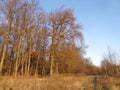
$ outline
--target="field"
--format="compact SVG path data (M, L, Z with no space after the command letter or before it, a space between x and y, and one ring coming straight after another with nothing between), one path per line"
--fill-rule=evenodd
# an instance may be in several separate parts
M97 76L96 84L94 81L94 77L96 76L92 76L76 75L58 75L60 76L55 76L49 77L51 76L43 77L26 77L26 78L19 76L21 77L12 77L8 76L0 77L0 90L94 90L95 87L96 85L96 89L95 90L116 90L120 90L120 79L118 78L113 77Z

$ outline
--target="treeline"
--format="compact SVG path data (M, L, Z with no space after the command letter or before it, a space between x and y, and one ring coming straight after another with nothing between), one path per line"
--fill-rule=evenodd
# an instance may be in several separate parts
M13 76L22 75L46 75L58 73L75 73L84 72L87 70L85 65L84 58L85 48L86 48L81 30L81 25L76 23L76 20L71 9L65 9L61 8L56 10L49 13L45 13L39 6L39 2L36 1L38 0L1 0L0 3L0 71L1 75L15 75Z
M101 74L112 76L116 76L119 77L120 75L120 57L118 53L111 50L111 48L108 48L108 52L107 53L103 58L103 59L101 63Z
M44 76L45 75L49 75L67 73L83 73L88 75L99 74L105 74L109 75L118 74L120 71L120 66L110 61L114 61L111 57L107 58L104 59L101 64L101 68L93 65L90 59L86 58L84 58L84 54L86 53L86 45L85 45L83 36L81 28L82 28L80 24L76 23L76 18L75 18L71 9L67 9L61 8L51 12L47 13L42 9L40 8L39 3L37 0L1 0L0 3L0 74L3 75L12 75L16 76L20 75L23 76L40 75Z

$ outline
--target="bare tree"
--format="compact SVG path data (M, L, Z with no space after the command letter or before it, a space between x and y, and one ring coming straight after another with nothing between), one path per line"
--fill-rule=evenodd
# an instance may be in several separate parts
M118 65L119 58L117 53L112 51L111 48L108 48L108 54L104 57L102 62L101 63L101 68L103 73L107 75L115 75L119 74L119 72L118 68L119 64Z
M69 43L75 45L75 40L76 42L77 38L81 41L83 40L83 37L81 32L80 31L80 25L75 23L75 18L72 12L72 10L68 9L64 9L66 10L59 8L61 9L54 11L56 12L51 12L49 15L49 21L48 25L50 34L50 60L51 58L50 62L51 60L50 72L51 76L54 72L53 69L55 67L54 64L55 60L55 56L56 50L60 48L62 44Z
M80 71L76 68L79 67L78 63L82 63L85 46L83 37L80 25L76 23L76 20L71 9L63 9L61 8L55 11L49 12L51 13L46 13L42 10L39 8L37 0L1 0L0 3L0 20L1 18L0 27L0 59L1 57L0 64L0 72L4 71L5 73L16 76L19 75L34 75L41 74L41 75L58 73L60 69L61 70L65 71L63 69L67 67L67 69L69 68L68 72L73 72L73 71L77 72ZM75 43L79 43L79 45L77 44ZM73 63L74 61L74 65L72 65ZM62 67L59 66L61 65Z
M5 18L7 25L7 29L6 27L5 34L4 43L2 55L0 65L0 73L1 73L3 66L4 61L7 49L9 38L10 32L12 27L13 17L13 16L15 12L15 8L14 7L16 2L15 1L17 0L9 0L7 1L1 1L1 5L0 9L2 14L4 15L6 19ZM3 5L2 6L2 4L3 4Z

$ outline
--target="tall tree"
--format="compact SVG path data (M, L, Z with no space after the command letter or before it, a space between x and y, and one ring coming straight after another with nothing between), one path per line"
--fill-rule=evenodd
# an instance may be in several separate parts
M2 0L0 3L1 3L0 6L1 4L0 11L5 17L6 23L7 23L7 27L5 31L5 33L4 42L2 55L0 65L0 74L2 70L5 57L8 45L8 44L10 33L12 26L13 18L15 17L13 17L15 12L15 8L16 0L12 0L4 1Z
M81 31L80 30L81 26L80 25L75 23L76 20L73 14L72 10L68 9L60 9L62 8L59 9L55 11L50 13L48 17L49 17L48 20L49 20L48 23L49 21L48 25L50 34L49 38L50 36L50 60L51 58L50 63L51 61L50 65L51 63L50 70L50 71L51 76L54 72L54 70L53 70L55 66L54 67L55 58L55 54L60 47L62 47L63 44L68 43L73 45L77 45L75 43L78 38L80 41L80 43L83 39L83 36Z

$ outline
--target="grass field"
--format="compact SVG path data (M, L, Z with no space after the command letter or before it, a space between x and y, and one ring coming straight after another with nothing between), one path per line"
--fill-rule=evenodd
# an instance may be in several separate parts
M76 75L58 75L60 76L55 76L51 77L47 76L48 77L26 77L26 78L19 76L21 77L16 77L18 78L8 76L0 77L0 90L94 90L94 76L90 76ZM96 87L97 89L95 90L120 90L120 78L108 77L104 77L98 76L97 79Z

